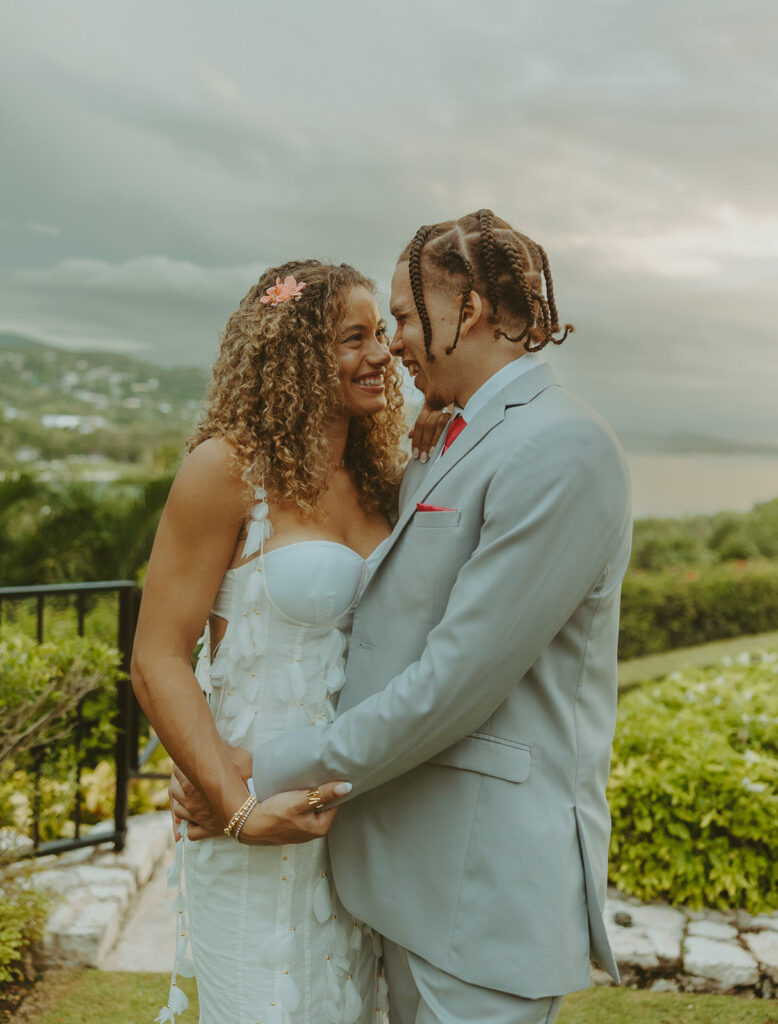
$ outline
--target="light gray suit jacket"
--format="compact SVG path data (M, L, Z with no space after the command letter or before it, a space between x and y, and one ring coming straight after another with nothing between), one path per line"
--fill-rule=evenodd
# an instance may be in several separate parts
M355 786L329 833L335 883L347 909L396 942L467 982L531 998L562 994L589 985L589 955L618 977L602 920L610 823L605 794L617 697L617 640L620 586L629 558L631 527L628 476L622 451L605 422L558 385L546 363L519 376L486 404L439 462L408 467L398 521L355 614L347 674L335 723L282 736L258 748L253 765L259 796L344 778ZM452 511L417 511L417 501L446 507Z

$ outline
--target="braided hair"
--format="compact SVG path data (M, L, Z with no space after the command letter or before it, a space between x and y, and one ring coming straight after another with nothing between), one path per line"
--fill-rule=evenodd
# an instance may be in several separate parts
M421 227L401 255L400 260L408 260L412 293L422 327L427 358L431 361L431 323L424 297L423 279L449 288L455 286L462 295L454 342L445 349L447 355L453 352L459 340L465 307L473 288L485 296L491 308L489 319L495 326L495 338L504 337L514 343L523 342L526 351L538 352L549 343L560 345L574 329L570 323L560 327L548 257L543 249L530 238L518 232L487 208L459 219ZM514 323L522 327L512 336L501 326Z

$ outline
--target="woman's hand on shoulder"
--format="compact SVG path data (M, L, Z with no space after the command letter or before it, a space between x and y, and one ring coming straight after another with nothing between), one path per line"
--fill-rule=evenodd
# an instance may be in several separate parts
M424 462L428 461L429 456L447 425L451 417L451 413L448 409L438 410L431 410L425 403L408 435L411 440L413 458Z

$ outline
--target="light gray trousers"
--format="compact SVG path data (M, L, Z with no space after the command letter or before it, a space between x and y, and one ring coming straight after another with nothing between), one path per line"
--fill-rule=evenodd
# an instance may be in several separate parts
M384 964L389 991L390 1013L390 1024L553 1024L559 1012L562 997L531 999L468 984L442 971L411 952L385 938L383 942Z

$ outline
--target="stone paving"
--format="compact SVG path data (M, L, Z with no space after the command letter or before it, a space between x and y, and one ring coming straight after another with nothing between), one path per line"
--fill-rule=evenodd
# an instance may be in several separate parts
M752 916L741 910L728 913L713 911L698 912L656 905L646 906L613 891L606 902L606 926L624 982L657 991L750 992L766 998L774 997L778 992L778 914ZM606 982L607 976L595 971L595 981Z
M171 913L172 893L169 897L164 888L164 867L172 855L173 840L169 812L158 812L129 819L125 850L119 854L106 847L91 847L40 860L36 865L35 884L52 890L57 898L48 922L45 938L36 951L35 959L37 967L104 967L111 961L113 969L166 970L172 959L174 937ZM112 959L112 950L121 936L120 947L126 947L127 963L142 964L139 949L145 945L149 953L142 966L122 967ZM161 922L164 905L168 926L166 943L161 942ZM170 960L163 959L170 946ZM144 929L148 931L145 944L142 935Z
M130 818L127 845L122 854L99 848L73 852L39 865L36 883L50 886L59 896L49 920L47 936L36 957L39 966L86 966L125 971L167 971L172 969L176 926L172 911L173 895L166 887L166 869L172 857L173 840L167 811ZM646 905L610 890L605 909L606 926L622 976L623 983L657 991L738 992L770 998L778 995L778 914L752 916L741 910L728 913L713 911L698 912L661 905ZM595 969L592 974L593 983L610 984L609 976Z
M127 921L120 937L102 964L103 969L117 971L172 972L175 952L177 918L171 910L175 894L167 889L167 868L172 858L172 851L158 866L146 887L140 893L134 909Z

